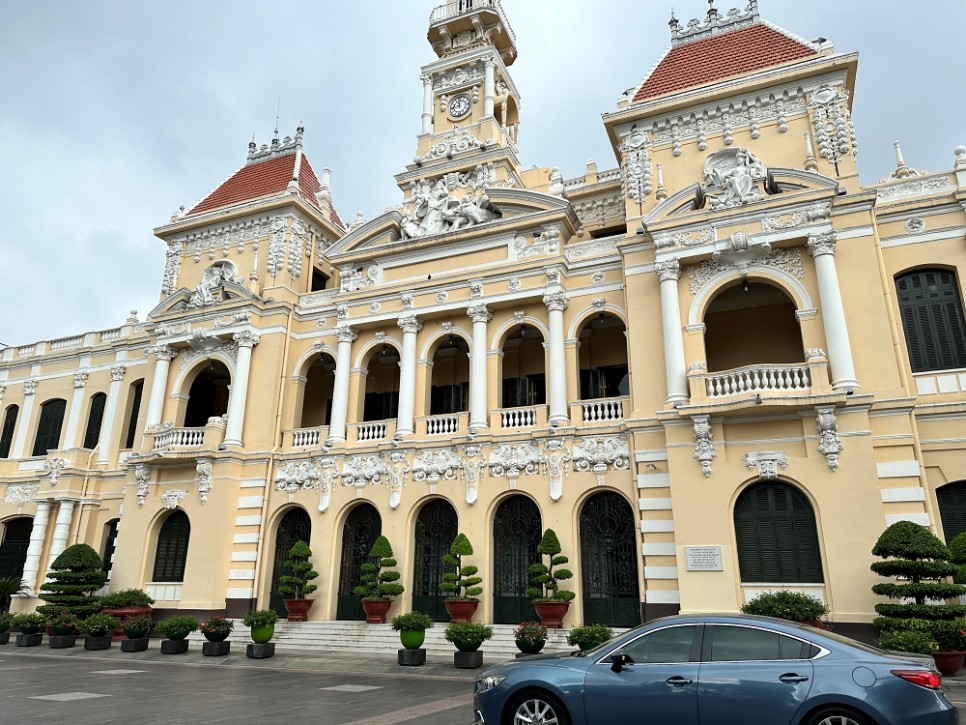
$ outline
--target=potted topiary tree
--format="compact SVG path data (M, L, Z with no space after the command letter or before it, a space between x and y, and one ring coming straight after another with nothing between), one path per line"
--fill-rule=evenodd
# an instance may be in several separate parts
M103 570L103 563L98 554L88 544L76 544L67 548L52 562L48 580L40 588L40 597L47 603L37 608L38 612L45 615L53 614L64 607L78 619L83 619L99 611L101 607L99 598L93 594L106 583L107 575Z
M576 646L582 651L592 649L614 637L612 629L602 624L592 624L573 627L567 637L567 642L572 646Z
M354 588L354 594L361 597L363 608L366 614L366 623L385 623L387 613L392 603L393 597L401 595L405 589L398 581L401 575L393 569L397 563L393 556L391 545L385 536L379 535L375 541L369 553L370 560L361 565L361 578L360 585Z
M175 615L162 620L154 627L166 637L161 643L161 653L166 654L176 654L188 652L188 644L187 635L198 629L198 623L195 617L184 615Z
M452 543L448 552L442 558L444 565L448 570L443 573L443 580L440 584L440 589L451 594L444 601L444 605L450 617L451 622L469 622L480 603L476 597L484 591L479 585L483 580L477 575L478 567L473 565L463 565L463 557L473 555L473 549L469 540L463 533L459 533Z
M459 622L450 624L446 629L444 635L446 640L454 644L458 651L454 653L454 667L462 669L478 668L483 664L483 653L478 650L484 641L491 638L493 634L492 628L482 624L470 622Z
M99 650L111 648L113 630L118 624L117 620L109 615L98 613L89 616L79 623L78 627L82 633L86 634L84 645L85 650Z
M16 639L16 647L27 647L38 646L42 643L43 634L42 630L46 625L46 618L40 613L35 612L15 615L11 620L11 626L21 632Z
M254 644L247 644L246 657L254 659L270 658L274 655L275 644L270 641L274 634L274 629L278 614L272 609L261 609L248 612L243 620L244 625L250 627L250 635Z
M425 664L426 650L421 647L425 639L425 630L435 625L432 618L424 612L414 611L393 617L391 622L392 628L400 633L400 639L403 649L399 649L397 655L397 661L399 665L416 666Z
M299 540L289 549L288 558L282 564L283 571L287 572L279 577L279 585L276 592L285 597L284 601L288 616L288 621L306 621L308 612L314 601L305 597L317 590L317 586L309 583L319 576L309 561L312 553L309 547L305 541Z
M146 615L135 615L127 619L121 626L126 639L121 640L121 652L131 652L146 651L148 643L148 635L152 627L152 622L150 617Z
M233 621L222 616L212 615L198 628L207 641L202 644L202 656L224 656L230 653L230 642L225 641L233 630Z
M800 592L789 590L774 591L762 593L741 607L741 612L749 614L774 617L811 625L820 628L825 628L821 620L828 612L827 606L816 597Z
M960 620L966 613L966 605L934 602L950 599L966 593L966 586L942 580L957 573L958 567L949 561L949 549L924 526L908 521L900 521L888 527L878 539L872 550L874 555L883 559L872 563L871 569L881 576L900 580L875 584L872 588L873 593L899 601L895 603L876 603L875 609L879 616L872 622L882 633L909 630L929 633L935 640L937 631L947 627L942 623ZM940 651L933 654L937 665L943 675L954 674L963 664L963 652L947 655Z
M128 588L106 594L99 599L102 613L107 614L117 619L119 623L114 632L113 641L121 641L124 637L124 626L129 619L136 616L145 616L150 619L153 610L151 606L155 601L144 590L136 588Z
M564 568L554 568L569 562L568 557L560 555L561 547L556 534L552 529L547 529L537 546L537 551L542 559L528 567L532 583L536 585L527 590L527 595L533 599L534 608L542 623L547 627L560 628L569 608L569 603L575 596L574 592L559 588L559 582L573 577L572 571ZM544 564L542 560L544 556L548 557L548 563Z

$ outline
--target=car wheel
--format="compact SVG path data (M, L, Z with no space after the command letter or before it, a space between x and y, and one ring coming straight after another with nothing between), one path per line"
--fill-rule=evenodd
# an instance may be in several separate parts
M812 715L806 722L806 725L874 725L869 719L850 709L837 707L832 707L821 710Z
M553 696L547 693L536 692L523 695L514 700L509 710L512 719L507 721L509 725L570 725L570 720L563 705Z

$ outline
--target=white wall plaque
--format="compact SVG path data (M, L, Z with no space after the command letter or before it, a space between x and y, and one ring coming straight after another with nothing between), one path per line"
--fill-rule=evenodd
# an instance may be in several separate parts
M688 571L722 571L723 569L721 546L685 546L686 560L686 566Z

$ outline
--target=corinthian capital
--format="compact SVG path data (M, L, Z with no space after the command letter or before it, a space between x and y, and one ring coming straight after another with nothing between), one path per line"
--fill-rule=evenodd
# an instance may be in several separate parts
M472 305L467 309L467 313L471 318L473 322L480 322L487 323L492 320L493 315L486 305L481 303L482 304Z
M667 261L655 263L655 270L661 282L668 281L675 281L679 280L681 273L680 262L676 259L672 259Z
M543 296L543 301L549 310L554 311L565 311L569 303L568 297L562 292L551 292L553 293L548 293Z
M111 378L112 382L118 382L122 381L124 377L127 370L126 366L122 365L118 365L111 368Z
M340 325L335 330L335 336L340 343L351 343L358 339L358 332L348 325Z
M260 336L256 333L252 331L247 330L234 334L233 339L238 345L240 347L252 348L258 344L260 340Z
M419 332L423 328L423 323L415 315L407 315L409 316L400 317L397 321L398 326L402 329L404 333L410 333L414 334Z
M155 355L159 360L163 360L169 362L173 360L178 356L179 352L178 350L167 345L157 345L146 348L146 354L151 355Z
M836 236L834 232L826 232L821 234L812 234L808 235L807 243L812 256L815 257L825 254L835 254L836 241Z
M31 395L35 394L38 386L39 380L36 378L25 379L24 384L24 395Z

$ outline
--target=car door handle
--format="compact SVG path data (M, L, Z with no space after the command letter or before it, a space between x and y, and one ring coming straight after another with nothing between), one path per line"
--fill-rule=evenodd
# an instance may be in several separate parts
M679 676L674 676L666 680L666 683L673 686L683 686L690 685L694 680Z
M793 673L788 673L779 677L780 681L791 684L797 684L808 680L810 678L808 676L804 676Z

